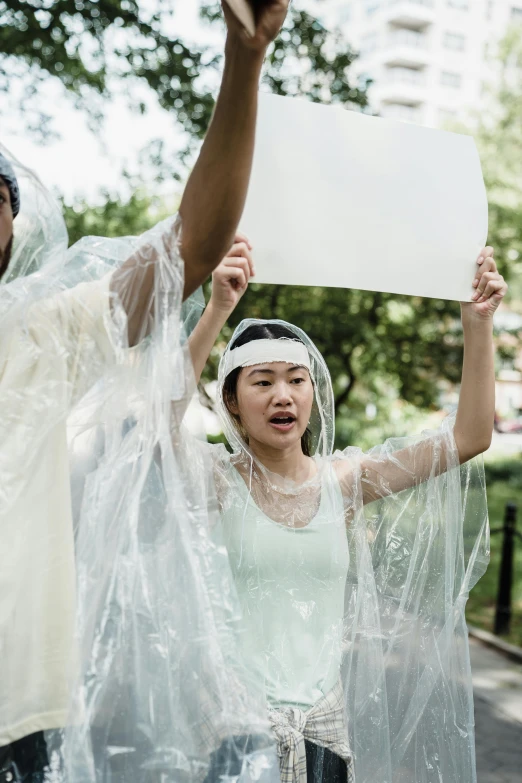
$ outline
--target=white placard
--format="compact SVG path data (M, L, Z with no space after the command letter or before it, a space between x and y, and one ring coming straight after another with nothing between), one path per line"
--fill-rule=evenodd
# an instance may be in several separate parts
M472 137L368 116L337 107L314 104L304 100L261 94L253 174L241 227L253 242L258 283L345 287L465 301L470 299L477 256L486 242L488 211L486 193L477 149Z

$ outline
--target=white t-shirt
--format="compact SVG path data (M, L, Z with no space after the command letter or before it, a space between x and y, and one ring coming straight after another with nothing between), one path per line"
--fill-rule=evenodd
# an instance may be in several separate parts
M110 274L98 282L86 283L29 306L13 327L0 335L0 747L34 732L65 726L70 699L69 688L71 671L74 664L75 576L69 469L66 436L66 417L72 406L99 377L114 355L110 337Z

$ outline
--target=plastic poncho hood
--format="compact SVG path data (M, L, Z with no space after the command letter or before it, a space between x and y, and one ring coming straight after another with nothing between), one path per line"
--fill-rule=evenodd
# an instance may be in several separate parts
M310 360L310 374L314 387L314 401L309 426L313 453L324 457L332 453L335 433L334 400L330 374L322 356L306 333L297 327L282 320L244 319L236 329L221 359L218 372L217 411L222 423L224 433L233 450L238 453L248 451L248 447L238 430L234 418L230 413L223 397L223 390L229 367L228 356L243 333L252 327L269 326L281 327L293 335L295 340L305 345Z

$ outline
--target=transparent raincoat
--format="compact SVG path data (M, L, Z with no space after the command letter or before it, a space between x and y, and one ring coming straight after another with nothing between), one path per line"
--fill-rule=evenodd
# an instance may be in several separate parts
M459 468L450 418L439 431L388 442L365 455L356 448L333 454L334 412L329 370L310 340L297 327L289 327L308 349L316 397L310 425L316 473L299 487L268 471L256 460L220 395L218 403L232 454L190 434L182 422L194 385L186 338L202 307L199 299L182 304L183 276L175 220L165 221L141 237L112 240L88 237L69 249L60 210L35 176L14 161L21 188L22 213L16 218L13 258L0 288L0 523L7 548L0 571L0 747L35 731L46 730L49 752L47 780L71 783L251 783L304 782L303 737L342 756L357 783L471 783L475 782L473 710L464 609L468 592L487 566L488 538L483 474L477 460ZM128 348L127 317L138 308L136 281L129 278L129 296L117 297L111 287L113 271L132 255L138 260L138 283L154 268L154 283L136 347ZM219 390L226 376L228 349L220 366Z
M480 459L460 466L453 434L454 417L448 417L440 429L415 437L392 439L365 454L355 447L334 453L334 404L329 372L320 353L302 330L286 322L249 320L240 323L219 365L218 408L232 455L222 447L212 447L221 527L242 612L243 628L239 644L252 681L262 682L272 729L277 739L282 781L306 781L306 740L332 751L347 762L347 779L363 783L422 783L476 781L473 702L464 611L468 593L487 567L489 546L484 476ZM248 436L228 408L223 387L232 365L228 355L244 331L259 324L283 327L307 348L315 397L308 429L316 471L306 483L298 485L269 471L248 446ZM315 780L328 780L326 753L314 754ZM263 362L271 361L268 347Z
M226 551L209 536L210 522L218 513L212 490L212 472L196 440L181 436L180 421L195 386L185 338L201 311L202 299L196 295L182 306L183 268L178 249L178 222L167 219L142 236L117 239L85 238L68 250L66 229L58 205L35 176L2 150L14 166L21 190L21 212L15 220L13 255L0 289L0 522L4 544L0 576L0 748L39 731L45 731L49 758L46 781L132 783L211 780L213 766L230 771L239 781L278 781L274 741L259 689L251 688L235 640L241 622ZM112 289L113 272L132 256L136 263L118 297ZM137 347L128 348L127 317L143 311ZM154 282L145 305L137 294L153 269Z

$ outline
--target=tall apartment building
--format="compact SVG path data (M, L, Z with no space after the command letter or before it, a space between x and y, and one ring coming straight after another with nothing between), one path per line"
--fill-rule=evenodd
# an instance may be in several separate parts
M410 121L437 128L453 120L465 119L470 109L480 109L484 83L493 78L488 56L514 20L522 23L522 0L316 0L315 7L328 22L340 26L350 43L361 52L355 68L356 72L370 77L375 81L369 92L371 108L382 116Z

